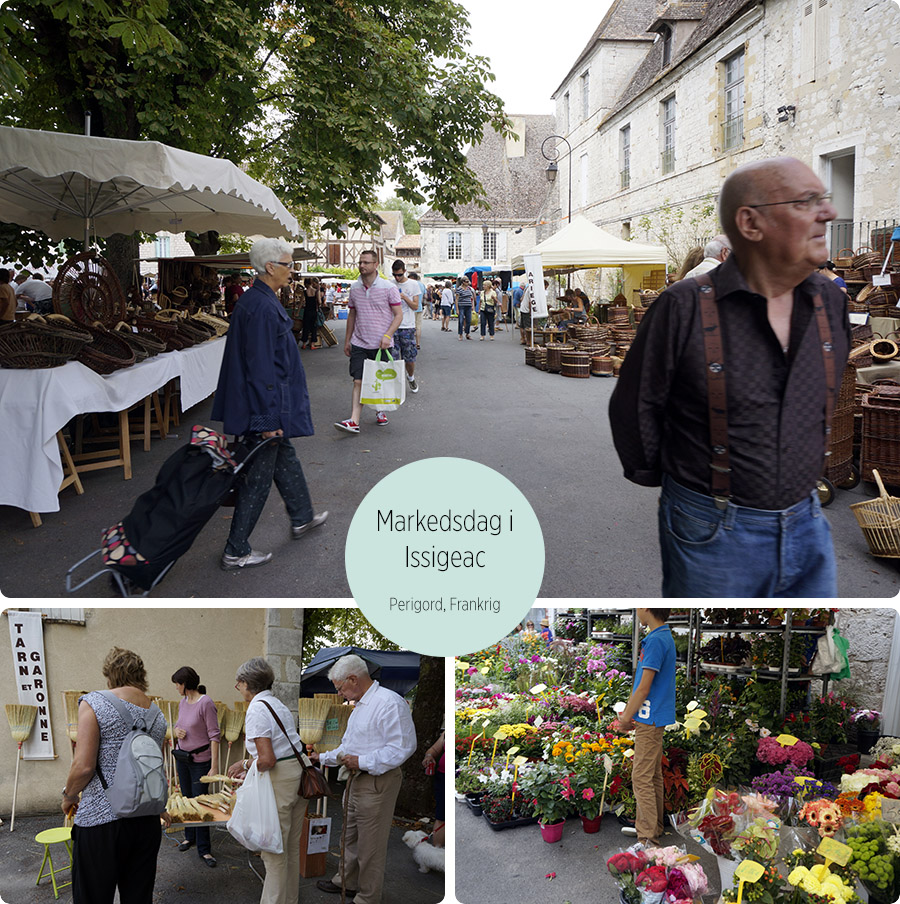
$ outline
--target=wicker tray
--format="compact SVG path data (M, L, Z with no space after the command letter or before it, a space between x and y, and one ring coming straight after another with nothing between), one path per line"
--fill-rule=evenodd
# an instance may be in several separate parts
M44 369L60 366L75 358L84 346L92 341L92 336L88 331L59 324L52 324L37 315L33 318L0 326L0 367L14 369Z

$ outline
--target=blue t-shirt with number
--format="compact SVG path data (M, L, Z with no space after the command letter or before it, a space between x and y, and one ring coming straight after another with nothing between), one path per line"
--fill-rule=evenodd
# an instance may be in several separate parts
M651 669L656 673L646 699L634 718L637 723L659 726L666 726L676 722L675 697L676 651L670 628L665 624L649 633L642 641L633 688L636 689L640 684L644 668Z

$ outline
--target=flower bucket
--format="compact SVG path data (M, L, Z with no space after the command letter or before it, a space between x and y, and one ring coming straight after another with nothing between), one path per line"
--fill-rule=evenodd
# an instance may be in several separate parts
M723 893L733 887L735 883L735 879L734 874L739 864L738 862L716 854L716 859L718 864L721 882L721 892Z
M589 834L594 834L599 832L602 821L602 813L595 818L590 818L580 814L580 816L584 833Z
M544 841L548 843L556 843L561 841L562 837L565 820L562 820L557 823L549 824L539 823L540 832Z
M863 755L868 755L879 739L880 737L880 730L871 730L862 726L863 725L857 722L857 751Z

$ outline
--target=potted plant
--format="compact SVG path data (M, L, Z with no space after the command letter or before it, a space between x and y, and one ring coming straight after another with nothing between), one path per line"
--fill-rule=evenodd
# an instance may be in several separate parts
M593 834L599 831L602 819L601 801L603 794L604 777L605 773L602 760L596 756L585 754L576 760L576 770L573 777L574 803L581 820L583 829L586 834Z
M455 785L457 792L464 794L469 801L477 801L483 796L485 789L485 780L482 772L483 764L464 766L460 769L455 780Z
M873 710L863 709L855 712L852 718L857 730L857 749L860 754L868 754L880 738L880 713Z
M531 795L533 814L538 820L542 838L550 844L561 840L565 819L574 812L574 792L568 775L564 774L553 764L540 764L530 773L526 791L523 787L523 793Z

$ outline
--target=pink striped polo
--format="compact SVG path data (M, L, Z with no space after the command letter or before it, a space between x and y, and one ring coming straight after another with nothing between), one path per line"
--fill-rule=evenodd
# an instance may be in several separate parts
M383 336L387 331L401 302L400 294L395 283L377 275L372 285L367 289L360 277L350 289L348 307L356 309L356 318L350 344L370 349L379 347Z

